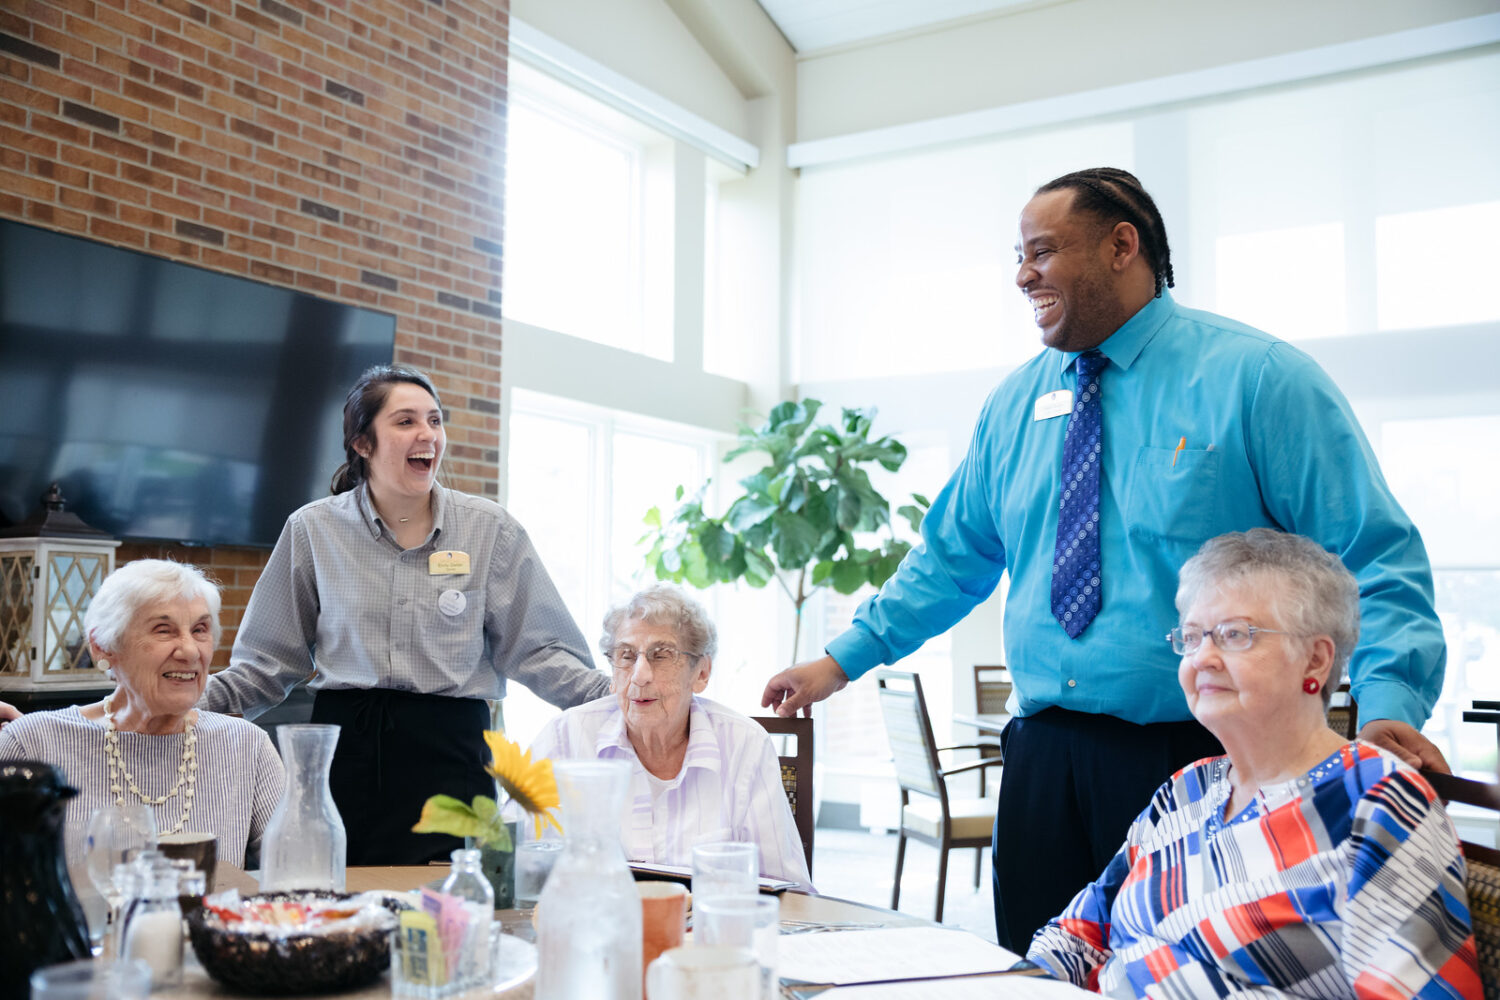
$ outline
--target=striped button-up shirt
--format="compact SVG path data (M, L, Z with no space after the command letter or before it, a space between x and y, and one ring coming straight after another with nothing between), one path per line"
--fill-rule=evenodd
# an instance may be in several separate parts
M363 487L316 501L292 513L253 593L234 644L230 668L211 678L201 703L207 708L255 717L281 702L293 685L317 671L309 686L315 689L378 688L477 699L503 698L507 680L516 680L552 704L568 708L606 693L609 677L593 668L588 648L521 525L496 503L438 486L433 489L433 529L423 545L404 551L379 519ZM468 555L469 573L434 574L429 557L446 551Z
M688 715L689 743L683 767L677 776L660 782L645 771L629 739L617 697L609 696L570 710L550 721L531 745L532 759L623 759L632 765L628 810L621 833L627 857L631 860L690 867L694 845L727 841L748 841L760 845L760 875L799 883L806 890L812 885L802 846L780 776L780 766L768 734L753 720L709 699L694 695Z
M1228 821L1222 819L1231 791L1227 757L1205 759L1180 771L1158 790L1102 876L1078 894L1063 913L1036 934L1027 957L1067 979L1111 997L1157 997L1466 998L1482 995L1465 888L1465 866L1453 826L1432 789L1415 771L1367 743L1350 743L1297 780L1263 787L1254 801Z

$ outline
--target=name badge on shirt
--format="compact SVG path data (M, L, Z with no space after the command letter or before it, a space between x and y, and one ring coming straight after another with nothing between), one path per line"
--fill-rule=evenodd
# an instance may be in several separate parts
M467 575L471 572L469 554L459 551L438 551L432 553L429 558L429 575Z
M1037 398L1034 409L1034 421L1040 421L1071 413L1073 406L1073 392L1069 389L1061 389L1043 395Z
M463 612L467 604L466 596L460 591L450 589L442 592L438 599L438 608L443 615L450 617L457 616Z

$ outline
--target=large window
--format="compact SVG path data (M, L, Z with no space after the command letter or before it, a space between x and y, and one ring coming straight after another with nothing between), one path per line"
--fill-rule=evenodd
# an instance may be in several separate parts
M1476 699L1500 699L1500 506L1500 470L1492 460L1475 460L1500 454L1500 414L1478 416L1384 420L1380 429L1381 460L1389 483L1422 534L1435 571L1436 603L1447 641L1448 661L1442 696L1424 732L1440 746L1454 769L1495 774L1496 748L1493 727L1462 723L1462 713Z
M509 489L508 508L527 529L543 561L596 658L601 624L608 607L627 597L645 583L643 551L636 543L646 530L642 518L652 505L672 506L677 485L701 483L711 457L713 436L699 430L514 389L510 416ZM506 725L513 737L527 743L554 709L516 686L505 702Z
M513 62L508 107L504 314L527 324L667 360L672 357L671 276L672 143L666 137L530 68Z

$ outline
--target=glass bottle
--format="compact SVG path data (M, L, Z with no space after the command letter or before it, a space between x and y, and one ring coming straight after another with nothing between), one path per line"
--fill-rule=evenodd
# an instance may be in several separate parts
M318 889L342 892L345 888L347 838L344 824L332 798L329 781L333 754L340 730L338 725L299 724L276 726L278 747L286 770L286 785L281 799L268 825L262 841L261 892L280 892L302 889Z
M462 901L467 921L461 940L451 943L445 937L444 948L454 984L466 987L478 986L486 981L490 971L490 938L495 908L493 889L481 866L481 852L476 849L457 849L451 852L452 868L439 891Z
M131 906L124 928L123 958L142 959L151 967L153 990L177 984L181 978L183 959L183 928L181 911L178 899L179 875L164 858L160 863L135 864L139 896Z
M554 762L563 815L564 847L543 890L536 909L539 955L536 1000L639 1000L642 996L642 906L619 838L630 778L630 764L617 760L578 760Z
M0 764L0 995L26 996L30 972L40 967L91 957L86 921L66 868L61 836L66 804L78 791L66 784L59 770L36 761L10 761Z

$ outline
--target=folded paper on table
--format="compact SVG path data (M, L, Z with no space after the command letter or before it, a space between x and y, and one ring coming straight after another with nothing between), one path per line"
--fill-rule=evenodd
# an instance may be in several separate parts
M629 866L638 881L644 878L655 878L681 882L691 885L692 869L688 866L677 866L637 861L630 861ZM770 893L780 893L796 887L797 883L783 880L760 877L758 881L760 891Z
M966 978L921 980L906 982L834 987L817 994L817 1000L1065 1000L1069 997L1098 996L1067 983L1048 979L1008 976L981 976Z
M957 976L1006 971L1022 957L963 930L928 927L900 927L871 930L852 930L835 934L787 935L781 938L778 960L780 977L791 982L845 985Z

